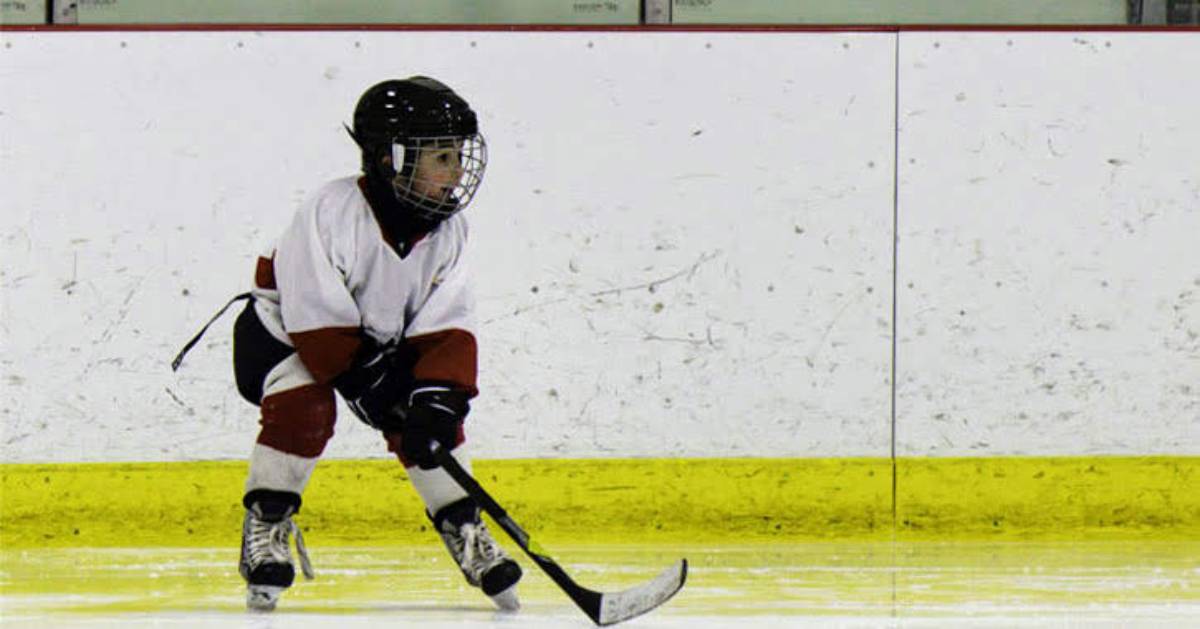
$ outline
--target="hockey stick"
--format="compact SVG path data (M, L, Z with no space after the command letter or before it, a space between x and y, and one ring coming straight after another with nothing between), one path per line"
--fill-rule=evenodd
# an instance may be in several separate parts
M646 613L665 603L683 587L687 572L687 559L682 559L652 580L624 591L613 593L597 592L578 585L507 513L447 451L435 443L432 448L435 459L467 493L575 603L597 625L605 626L615 624Z

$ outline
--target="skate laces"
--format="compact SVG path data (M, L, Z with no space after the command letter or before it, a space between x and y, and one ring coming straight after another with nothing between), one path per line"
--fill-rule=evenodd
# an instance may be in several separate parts
M288 536L295 533L296 548L300 561L302 572L306 579L313 579L315 574L310 561L300 528L288 516L278 522L270 522L262 519L251 513L250 533L247 552L249 561L252 568L267 562L291 564L292 560Z
M483 573L500 559L504 557L503 551L490 535L484 523L464 523L454 534L455 554L462 568L469 574L473 581L479 581Z

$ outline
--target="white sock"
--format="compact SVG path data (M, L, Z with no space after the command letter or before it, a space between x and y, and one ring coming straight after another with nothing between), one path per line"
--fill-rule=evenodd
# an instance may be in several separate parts
M250 469L245 488L247 492L257 489L284 491L302 494L318 462L318 458L307 458L283 452L262 444L256 443L250 457Z
M412 484L425 503L427 511L431 514L435 514L445 506L467 497L466 493L443 468L438 467L428 471L415 466L406 469ZM470 460L465 451L465 444L457 447L451 453L454 457L467 472L471 473Z

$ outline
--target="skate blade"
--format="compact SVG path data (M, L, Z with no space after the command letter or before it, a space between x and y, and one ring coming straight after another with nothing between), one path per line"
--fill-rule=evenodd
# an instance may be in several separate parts
M496 594L489 597L500 610L506 612L514 612L520 609L516 583L508 588Z
M258 585L248 585L246 603L248 611L267 612L274 610L282 593L286 588L280 586Z

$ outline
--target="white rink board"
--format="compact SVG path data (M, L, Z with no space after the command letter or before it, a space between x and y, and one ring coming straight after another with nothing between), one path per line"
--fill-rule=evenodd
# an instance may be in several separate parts
M176 375L167 366L175 352L227 297L249 288L255 255L277 235L300 200L325 180L358 170L358 155L342 129L361 90L386 77L428 73L458 89L480 111L491 154L488 176L470 215L480 300L482 394L469 421L474 454L480 458L628 456L886 456L890 446L889 388L894 36L886 34L546 33L312 32L8 33L0 50L0 305L0 387L4 461L184 460L245 457L256 434L256 409L236 396L229 364L232 313L213 328ZM327 457L387 456L379 438L343 412Z
M1200 454L1200 156L1200 83L1178 72L1177 60L1200 58L1200 34L1067 33L913 33L902 36L900 55L900 145L897 450L900 455L1087 454Z

